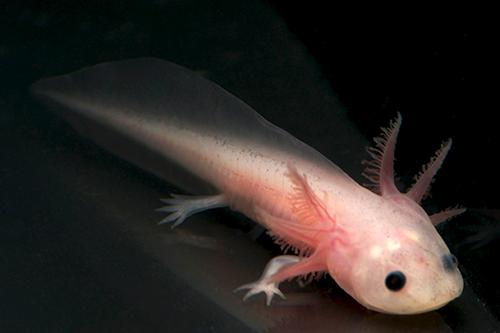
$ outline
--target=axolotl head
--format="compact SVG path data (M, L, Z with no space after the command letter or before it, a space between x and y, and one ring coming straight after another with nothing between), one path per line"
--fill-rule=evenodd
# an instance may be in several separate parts
M461 294L463 287L463 280L457 265L457 261L435 229L429 218L424 212L417 214L410 208L406 209L399 204L394 204L387 202L382 210L379 206L377 214L372 215L373 223L379 227L361 235L348 273L350 285L346 288L359 302L368 308L381 312L396 314L412 314L425 312L440 308ZM385 218L384 222L374 221L379 218Z
M407 193L400 193L394 183L392 163L396 138L401 122L400 115L388 129L384 129L382 137L375 139L376 146L368 150L374 158L368 165L365 175L376 185L378 194L370 193L372 204L367 206L365 210L358 213L367 225L352 244L350 256L339 259L347 261L343 267L350 267L340 275L334 257L328 265L332 276L340 276L339 284L359 302L368 308L381 312L395 314L413 314L425 312L440 308L461 294L463 287L463 280L457 265L457 261L437 231L435 225L463 212L465 209L452 209L428 216L419 204L427 192L433 177L441 165L451 145L451 140L444 144L419 175L415 183Z

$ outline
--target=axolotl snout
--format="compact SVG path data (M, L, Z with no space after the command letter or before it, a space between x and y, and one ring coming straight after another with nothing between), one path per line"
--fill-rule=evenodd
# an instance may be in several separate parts
M295 253L278 256L270 261L258 281L241 286L238 290L248 290L245 298L264 292L269 305L275 293L285 298L279 289L279 282L295 277L308 281L326 271L348 293L364 306L377 311L396 314L409 314L425 312L441 307L461 294L463 281L455 260L434 226L464 211L458 207L429 216L419 205L450 148L451 141L446 142L420 173L412 187L405 193L399 192L394 182L393 163L396 140L401 123L400 115L383 132L369 152L373 160L367 163L365 175L371 182L371 189L361 186L319 152L267 121L247 105L215 84L184 68L162 60L143 58L97 65L67 75L41 80L33 85L33 92L51 104L79 131L111 151L155 174L189 190L193 179L209 185L209 190L201 196L174 196L163 200L167 205L159 210L170 214L161 222L177 226L192 214L208 209L227 206L248 216L265 227L279 245ZM176 166L166 170L167 164Z
M362 304L368 308L382 312L400 314L411 314L429 311L441 307L462 293L463 281L455 259L435 229L427 215L423 212L415 211L411 204L406 206L404 202L395 204L389 200L381 198L373 201L371 205L362 207L358 212L349 216L351 221L355 219L366 226L360 226L356 233L346 225L345 232L353 236L348 239L350 247L345 250L347 254L338 246L331 259L327 262L330 274L336 276L340 285ZM342 267L336 267L335 262L345 262Z

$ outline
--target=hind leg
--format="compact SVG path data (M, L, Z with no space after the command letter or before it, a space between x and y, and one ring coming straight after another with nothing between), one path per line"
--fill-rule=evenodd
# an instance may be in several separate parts
M205 196L172 195L172 198L164 199L160 200L168 205L156 210L158 211L171 213L158 224L173 223L171 227L172 229L182 223L185 219L194 214L210 209L224 207L228 205L226 198L223 194L218 194L220 195Z

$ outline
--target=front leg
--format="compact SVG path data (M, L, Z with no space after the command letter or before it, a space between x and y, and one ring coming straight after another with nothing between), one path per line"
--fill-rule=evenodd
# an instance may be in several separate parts
M266 304L269 306L274 295L277 294L285 300L285 297L278 287L281 281L297 276L304 275L314 272L322 271L327 269L325 261L321 260L318 255L313 254L311 257L303 257L288 255L284 255L278 256L270 260L266 266L260 278L256 281L252 283L246 284L236 289L235 292L242 290L249 289L243 299L243 301L254 295L263 292L266 294Z

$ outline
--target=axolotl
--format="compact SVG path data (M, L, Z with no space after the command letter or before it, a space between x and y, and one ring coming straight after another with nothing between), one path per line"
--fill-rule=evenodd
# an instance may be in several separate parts
M437 309L459 296L463 288L463 280L455 258L436 230L436 225L464 211L461 207L450 209L429 216L420 204L451 146L451 140L444 143L431 160L421 171L412 187L404 193L397 189L394 179L393 163L396 140L401 124L400 114L385 128L369 150L372 160L367 163L365 175L372 183L372 188L360 185L319 152L266 120L246 104L217 85L194 72L169 62L151 58L141 58L95 65L70 74L41 80L33 84L32 91L52 105L79 131L115 153L171 181L191 178L207 184L212 192L196 196L173 195L160 210L169 213L162 222L177 226L192 214L218 207L229 207L244 214L266 228L279 245L293 253L277 256L270 261L257 281L242 286L237 290L248 290L245 298L265 292L268 306L274 295L284 296L279 289L280 282L295 277L308 278L327 271L339 286L365 307L379 312L395 314L416 314ZM162 166L168 164L175 166L167 171Z

